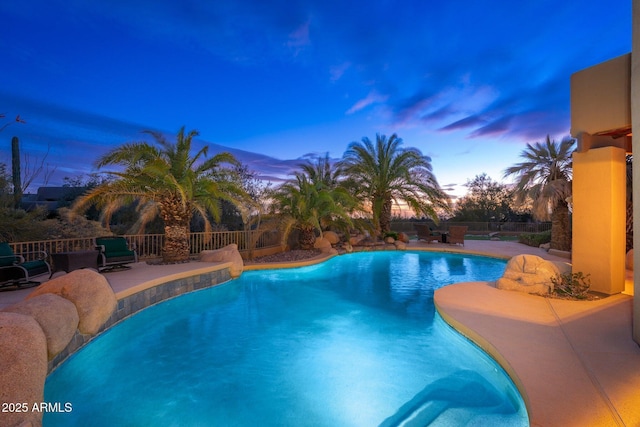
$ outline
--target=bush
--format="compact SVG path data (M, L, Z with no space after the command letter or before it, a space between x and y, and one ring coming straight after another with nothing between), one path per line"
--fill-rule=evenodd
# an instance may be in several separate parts
M544 231L546 232L534 233L524 233L519 236L519 242L534 247L538 247L542 244L549 243L551 240L551 231Z
M585 275L581 272L574 273L566 273L559 275L557 275L553 278L551 280L554 285L554 293L558 295L578 299L587 299L587 296L590 285L589 274Z

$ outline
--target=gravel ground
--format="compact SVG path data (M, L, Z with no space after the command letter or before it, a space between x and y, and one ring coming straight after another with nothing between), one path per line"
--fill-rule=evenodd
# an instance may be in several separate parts
M317 250L293 250L275 254L256 258L251 262L258 263L288 262L307 260L321 253Z

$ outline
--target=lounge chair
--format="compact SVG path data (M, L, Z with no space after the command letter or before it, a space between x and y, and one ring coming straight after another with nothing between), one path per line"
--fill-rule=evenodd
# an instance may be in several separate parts
M417 234L418 240L424 240L428 243L435 241L442 243L442 239L443 233L438 231L434 231L426 224L413 224Z
M464 237L468 229L468 226L450 226L448 231L449 231L447 238L447 243L454 244L462 244L464 247Z
M125 264L135 263L138 261L138 257L134 247L130 247L127 241L124 237L116 236L109 236L105 237L100 237L95 239L96 247L99 251L98 262L99 271L103 272L126 268L131 268Z
M45 251L32 252L21 254L15 254L10 245L6 242L0 242L0 288L14 286L20 288L33 286L41 284L40 282L32 280L33 277L51 273L50 265L46 260L48 256Z

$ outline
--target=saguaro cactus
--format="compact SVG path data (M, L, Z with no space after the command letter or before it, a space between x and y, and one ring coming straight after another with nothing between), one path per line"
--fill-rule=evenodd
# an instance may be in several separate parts
M14 205L16 209L20 207L20 202L22 198L22 189L21 176L20 163L19 140L15 135L12 139L12 179L13 187Z

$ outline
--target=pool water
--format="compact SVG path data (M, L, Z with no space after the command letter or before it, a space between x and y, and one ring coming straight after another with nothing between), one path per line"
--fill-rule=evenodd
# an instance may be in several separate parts
M71 403L73 412L44 414L44 426L354 426L447 425L528 426L526 407L511 380L491 358L444 323L434 310L433 290L450 283L496 279L504 272L504 260L456 254L399 251L352 254L333 258L323 264L301 268L245 272L240 278L218 286L178 297L147 309L110 329L71 357L48 377L45 388L45 401Z

